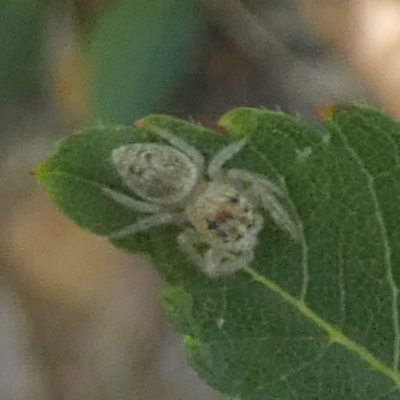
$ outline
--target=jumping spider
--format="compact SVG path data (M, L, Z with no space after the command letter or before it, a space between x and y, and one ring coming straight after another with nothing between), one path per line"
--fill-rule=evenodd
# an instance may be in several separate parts
M111 234L109 238L120 238L166 224L180 224L186 228L176 237L178 244L194 263L210 277L216 277L232 273L246 266L253 258L258 235L263 226L264 220L259 212L262 208L267 211L274 222L297 242L300 237L297 226L278 198L286 198L286 193L278 186L262 175L241 169L223 169L224 164L228 161L246 145L246 138L235 142L225 147L216 154L206 169L203 155L195 148L182 139L164 129L153 127L151 131L169 144L147 143L128 144L112 150L111 160L123 182L140 200L120 193L108 188L103 189L106 194L121 204L136 211L151 214L124 228Z

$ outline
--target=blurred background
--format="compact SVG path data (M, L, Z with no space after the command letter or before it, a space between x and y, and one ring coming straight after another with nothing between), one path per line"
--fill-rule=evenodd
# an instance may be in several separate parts
M313 111L319 106L356 101L374 104L396 116L400 114L399 95L400 13L398 1L378 0L351 2L296 0L0 0L0 287L0 400L100 399L171 400L212 400L221 397L200 380L186 363L180 338L165 319L158 303L158 295L164 284L148 264L138 257L121 253L109 246L105 240L87 233L76 227L55 210L29 172L52 151L58 139L91 124L129 124L148 113L168 113L212 127L223 113L237 106L264 107L296 114L318 127Z

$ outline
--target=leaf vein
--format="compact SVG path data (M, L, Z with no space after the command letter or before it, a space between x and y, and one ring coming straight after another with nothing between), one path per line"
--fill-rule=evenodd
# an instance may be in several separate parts
M392 251L389 243L388 234L385 226L383 214L379 202L376 191L374 187L374 178L369 172L361 159L355 150L348 142L347 138L341 130L338 130L344 144L359 166L361 172L366 178L369 192L370 192L375 211L375 215L379 225L382 242L384 249L384 259L387 271L387 279L391 290L392 298L392 313L394 333L393 354L393 370L397 372L399 368L400 356L400 324L398 311L399 307L398 300L399 289L395 282L393 274L393 269L391 260L392 256Z

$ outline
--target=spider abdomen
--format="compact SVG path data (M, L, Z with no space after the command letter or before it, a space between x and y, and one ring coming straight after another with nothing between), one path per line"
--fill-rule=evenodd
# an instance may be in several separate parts
M163 205L175 204L188 196L197 183L199 175L199 171L187 155L177 149L163 145L151 143L137 143L135 144L126 145L116 149L112 153L112 158L117 170L124 181L125 185L140 197L155 204L165 204Z

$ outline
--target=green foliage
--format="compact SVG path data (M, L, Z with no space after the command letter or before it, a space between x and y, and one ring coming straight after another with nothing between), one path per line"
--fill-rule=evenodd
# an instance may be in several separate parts
M192 0L181 1L147 0L120 0L102 14L90 28L90 41L88 45L88 51L91 57L92 97L95 117L99 120L110 123L130 123L136 118L154 110L183 75L190 59L198 49L200 21L195 9L196 2Z
M292 241L265 216L267 222L261 234L254 262L241 272L211 281L190 263L177 247L176 236L181 227L167 226L122 239L114 240L114 244L128 251L146 254L171 286L163 292L162 301L171 320L183 335L188 354L200 376L229 398L248 400L338 400L398 399L400 395L400 330L398 288L400 283L400 228L398 223L400 186L400 125L378 111L363 107L331 108L323 117L328 132L323 136L298 120L285 114L250 108L235 109L221 118L220 123L229 134L223 135L171 117L151 116L141 121L140 128L122 127L93 128L63 140L54 155L37 169L37 176L55 203L76 223L94 233L107 235L143 216L118 204L102 193L104 186L132 196L115 171L110 159L111 150L126 143L161 141L147 129L153 125L167 128L198 148L208 160L224 146L246 135L249 144L225 166L243 168L263 174L275 182L283 178L304 230L304 240L299 244Z
M0 106L6 103L16 103L19 101L27 99L37 91L37 86L40 78L39 73L42 53L44 20L45 20L47 11L47 0L3 0L0 4L0 35L1 39L0 50Z

